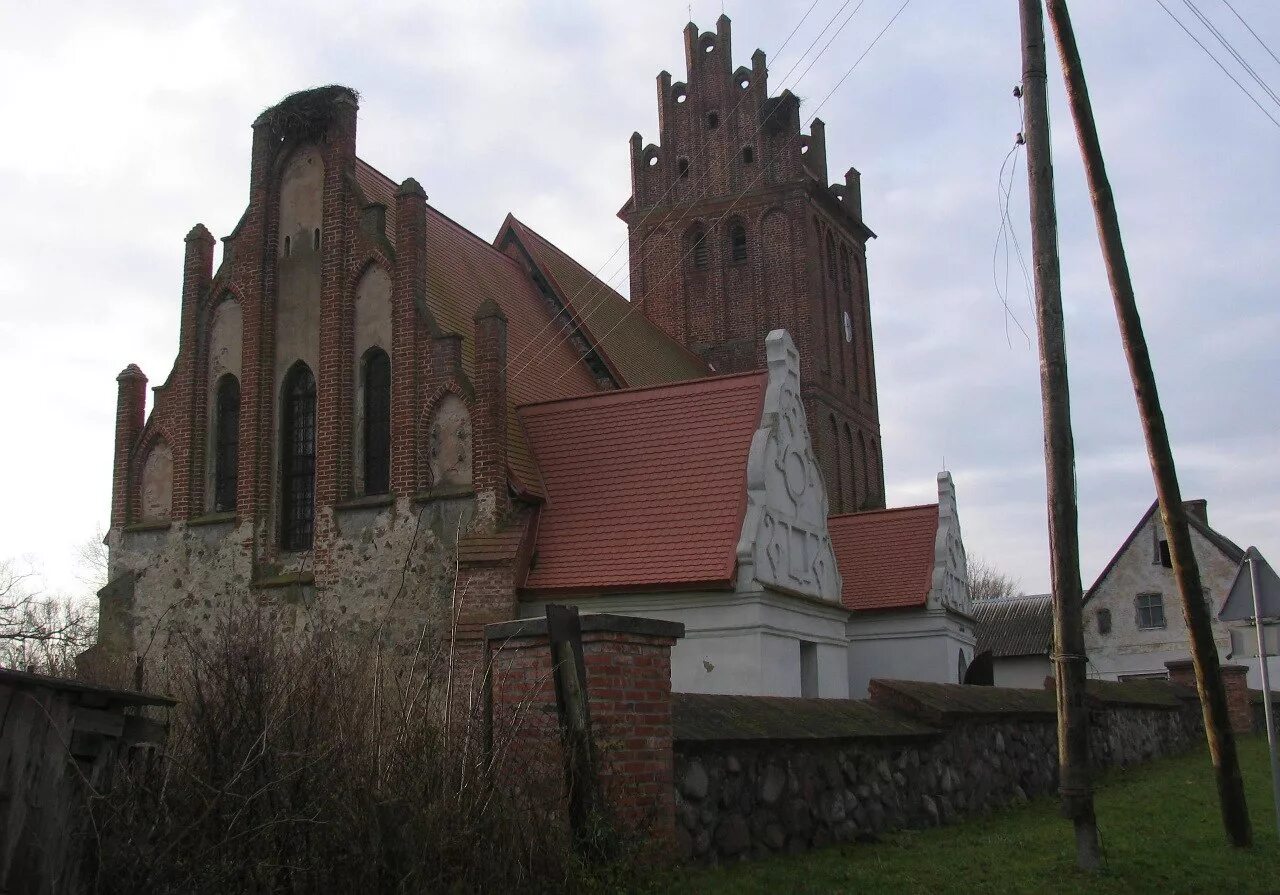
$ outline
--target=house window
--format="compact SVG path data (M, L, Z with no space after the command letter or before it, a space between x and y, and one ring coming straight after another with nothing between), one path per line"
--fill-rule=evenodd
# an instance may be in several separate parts
M815 698L819 697L818 676L817 643L800 640L799 645L800 653L801 698Z
M1158 593L1138 594L1136 600L1137 624L1140 629L1154 629L1166 627L1162 595Z
M281 424L281 547L286 550L304 550L311 548L314 524L314 493L316 394L313 375L305 363L299 362L287 373L284 385Z
M1101 609L1097 614L1097 626L1099 635L1107 635L1111 632L1112 626L1112 622L1110 610L1106 609Z
M366 494L385 494L389 492L390 455L390 405L391 365L387 353L377 347L366 353L364 375L364 490Z
M214 512L233 511L236 507L238 456L238 437L240 406L240 389L238 381L233 374L225 374L218 382L215 405L214 442Z
M1159 561L1162 566L1166 568L1172 568L1172 564L1168 541L1166 540L1160 540L1158 545Z
M747 257L747 235L744 225L740 222L735 222L730 228L730 254L732 262L737 263L745 261Z

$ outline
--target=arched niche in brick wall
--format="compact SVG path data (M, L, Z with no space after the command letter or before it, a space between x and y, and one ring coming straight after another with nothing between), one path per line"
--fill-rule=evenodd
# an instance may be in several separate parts
M435 405L427 427L426 453L433 487L464 487L472 484L472 430L469 411L464 401L457 395L450 391Z
M353 398L353 419L351 428L353 443L353 489L356 494L369 493L365 480L366 439L368 434L366 425L368 392L365 379L368 371L370 352L380 350L390 356L392 349L392 334L391 277L381 265L373 264L364 272L356 286L354 304Z
M170 519L172 510L173 476L173 457L171 447L161 438L152 445L143 463L140 487L140 508L142 521L161 521Z

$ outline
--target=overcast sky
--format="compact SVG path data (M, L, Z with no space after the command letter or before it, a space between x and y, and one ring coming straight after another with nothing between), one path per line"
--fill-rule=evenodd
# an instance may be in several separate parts
M292 90L337 81L360 90L359 154L397 180L414 175L435 206L489 240L510 210L625 292L625 249L605 263L627 234L615 214L629 194L628 139L634 129L656 143L655 74L664 68L682 80L685 0L630 3L219 2L20 3L0 0L0 115L0 374L7 387L0 444L0 556L32 560L53 587L75 587L74 548L108 521L116 373L136 361L157 386L166 378L177 347L183 236L197 220L225 237L245 208L252 118ZM997 178L1020 124L1012 87L1021 77L1016 3L915 1L823 108L832 178L852 164L862 171L865 219L878 234L868 253L889 505L930 501L943 460L956 477L966 546L1040 591L1048 580L1037 354L1005 314L992 277L999 218ZM1280 350L1280 219L1280 132L1151 0L1076 0L1073 12L1185 495L1207 498L1214 527L1280 562ZM1154 496L1057 66L1051 55L1050 81L1086 587ZM795 81L844 18L793 68L841 3L821 0L781 55L774 53L812 2L727 2L737 64L759 46L769 54L770 89L793 88L808 116L899 7L899 0L868 0L801 81ZM1266 79L1280 89L1280 68L1217 0L1199 2ZM1280 52L1280 3L1232 0L1257 31ZM1025 156L1019 152L1009 212L1027 252ZM1027 291L1013 258L1009 305L1030 332ZM702 30L712 30L722 4L698 0L691 11ZM1186 6L1166 0L1189 23Z

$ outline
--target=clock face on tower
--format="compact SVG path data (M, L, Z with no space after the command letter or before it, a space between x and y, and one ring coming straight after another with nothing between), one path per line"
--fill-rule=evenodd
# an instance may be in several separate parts
M853 333L852 321L849 313L847 310L842 313L843 332L846 343L852 343Z

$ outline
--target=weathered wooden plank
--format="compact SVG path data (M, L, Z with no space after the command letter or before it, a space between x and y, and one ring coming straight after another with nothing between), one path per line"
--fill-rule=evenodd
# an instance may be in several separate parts
M74 730L78 732L95 733L117 738L123 734L125 723L124 716L119 713L82 707L76 708L74 715Z

